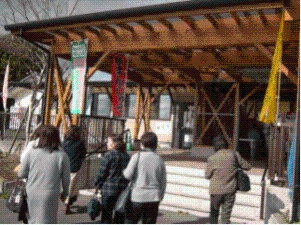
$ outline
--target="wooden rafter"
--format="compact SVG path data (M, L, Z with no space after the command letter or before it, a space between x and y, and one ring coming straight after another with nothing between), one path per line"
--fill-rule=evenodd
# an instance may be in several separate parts
M157 20L161 23L171 31L174 31L174 27L173 24L166 19L165 18L161 18Z
M259 14L262 21L265 26L268 26L268 21L262 9L260 10L258 10L258 14Z
M176 49L180 47L183 48L205 48L218 46L222 47L240 45L252 45L257 42L264 43L273 43L277 38L278 27L276 22L270 25L268 30L261 21L253 20L252 32L250 32L250 28L246 27L225 27L222 28L223 36L216 28L208 29L206 33L200 32L202 33L187 31L185 27L180 26L181 22L177 28L177 33L176 37L172 32L161 30L159 36L156 36L156 42L153 36L146 40L144 31L138 30L135 32L137 33L136 37L124 34L122 38L118 39L114 37L107 36L105 40L101 40L93 35L88 38L94 44L89 46L89 52L102 52L108 50L119 52L132 51L139 51L147 49ZM291 28L291 26L297 26L300 22L292 21L288 21L286 24L284 34L284 41L298 41L299 38ZM57 54L68 54L70 49L66 46L70 45L67 41L59 40L55 44L54 49ZM182 39L186 36L189 36L189 39ZM279 18L278 18L274 20L279 22ZM233 35L233 33L237 33L239 35Z
M219 27L219 24L214 17L210 14L206 14L205 16L216 29L220 28Z
M144 28L152 33L154 33L155 32L154 27L144 20L140 20L136 22L139 24Z
M287 76L293 83L297 85L298 83L298 77L293 74L282 62L281 65L281 72L285 74L285 76ZM259 43L256 43L255 46L257 49L265 55L271 60L273 59L273 56L271 52L263 45Z
M236 14L238 13L234 11L230 13L233 18L239 27L243 26L242 25L242 21L241 18Z
M183 16L179 18L182 20L189 26L194 30L196 30L198 27L195 20L192 16Z
M91 26L84 26L83 29L87 30L87 31L96 35L97 36L101 35L100 34L99 32L100 30Z
M135 29L131 26L124 22L122 22L118 24L117 25L124 29L129 31L130 32L134 35L135 35Z
M117 30L113 28L107 24L103 24L98 26L96 26L111 33L114 35L118 35L117 31L115 31Z

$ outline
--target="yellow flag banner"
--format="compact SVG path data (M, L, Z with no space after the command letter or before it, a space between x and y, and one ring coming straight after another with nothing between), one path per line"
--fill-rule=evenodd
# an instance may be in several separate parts
M272 63L272 67L270 73L269 80L263 104L261 111L259 115L259 121L263 122L264 123L272 123L276 122L277 104L277 95L278 73L281 65L282 51L283 34L284 26L284 12L282 12L282 13L279 30L276 44L273 56Z

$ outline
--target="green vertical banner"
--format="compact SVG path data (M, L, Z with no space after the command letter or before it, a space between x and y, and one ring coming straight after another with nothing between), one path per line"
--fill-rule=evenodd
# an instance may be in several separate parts
M87 58L88 40L85 40L87 39L81 41L71 42L71 60L72 66L71 70L72 88L72 92L71 113L74 114L83 114L84 109L85 87L87 65L86 64Z

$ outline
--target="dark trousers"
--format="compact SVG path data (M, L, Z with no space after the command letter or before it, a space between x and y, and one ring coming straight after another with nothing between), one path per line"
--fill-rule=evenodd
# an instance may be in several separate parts
M124 219L125 217L123 213L115 212L114 217L113 219L113 210L115 205L118 198L118 196L104 196L106 195L102 196L102 207L103 207L102 211L101 222L107 224L113 223L116 224L122 224L124 223Z
M224 224L228 224L230 223L230 219L233 206L234 206L235 198L235 193L230 193L232 194L211 195L210 197L211 201L210 212L210 223L213 224L218 224L219 210L221 206L221 223Z
M132 202L132 214L130 215L126 215L125 223L128 224L137 224L141 218L143 224L155 224L157 219L159 206L159 202L146 202L142 203L136 202Z

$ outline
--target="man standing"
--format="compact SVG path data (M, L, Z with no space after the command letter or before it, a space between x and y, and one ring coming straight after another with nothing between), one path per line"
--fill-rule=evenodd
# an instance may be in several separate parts
M238 168L241 168L247 170L251 170L251 165L247 161L242 158L238 152L235 152L231 149L227 149L227 144L222 136L218 136L213 139L213 145L216 153L209 157L205 174L205 178L210 180L210 190L209 188L211 202L210 209L210 224L217 224L218 222L219 212L220 206L222 210L221 213L221 224L229 224L232 210L235 200L235 196L237 188L237 180L236 176Z

